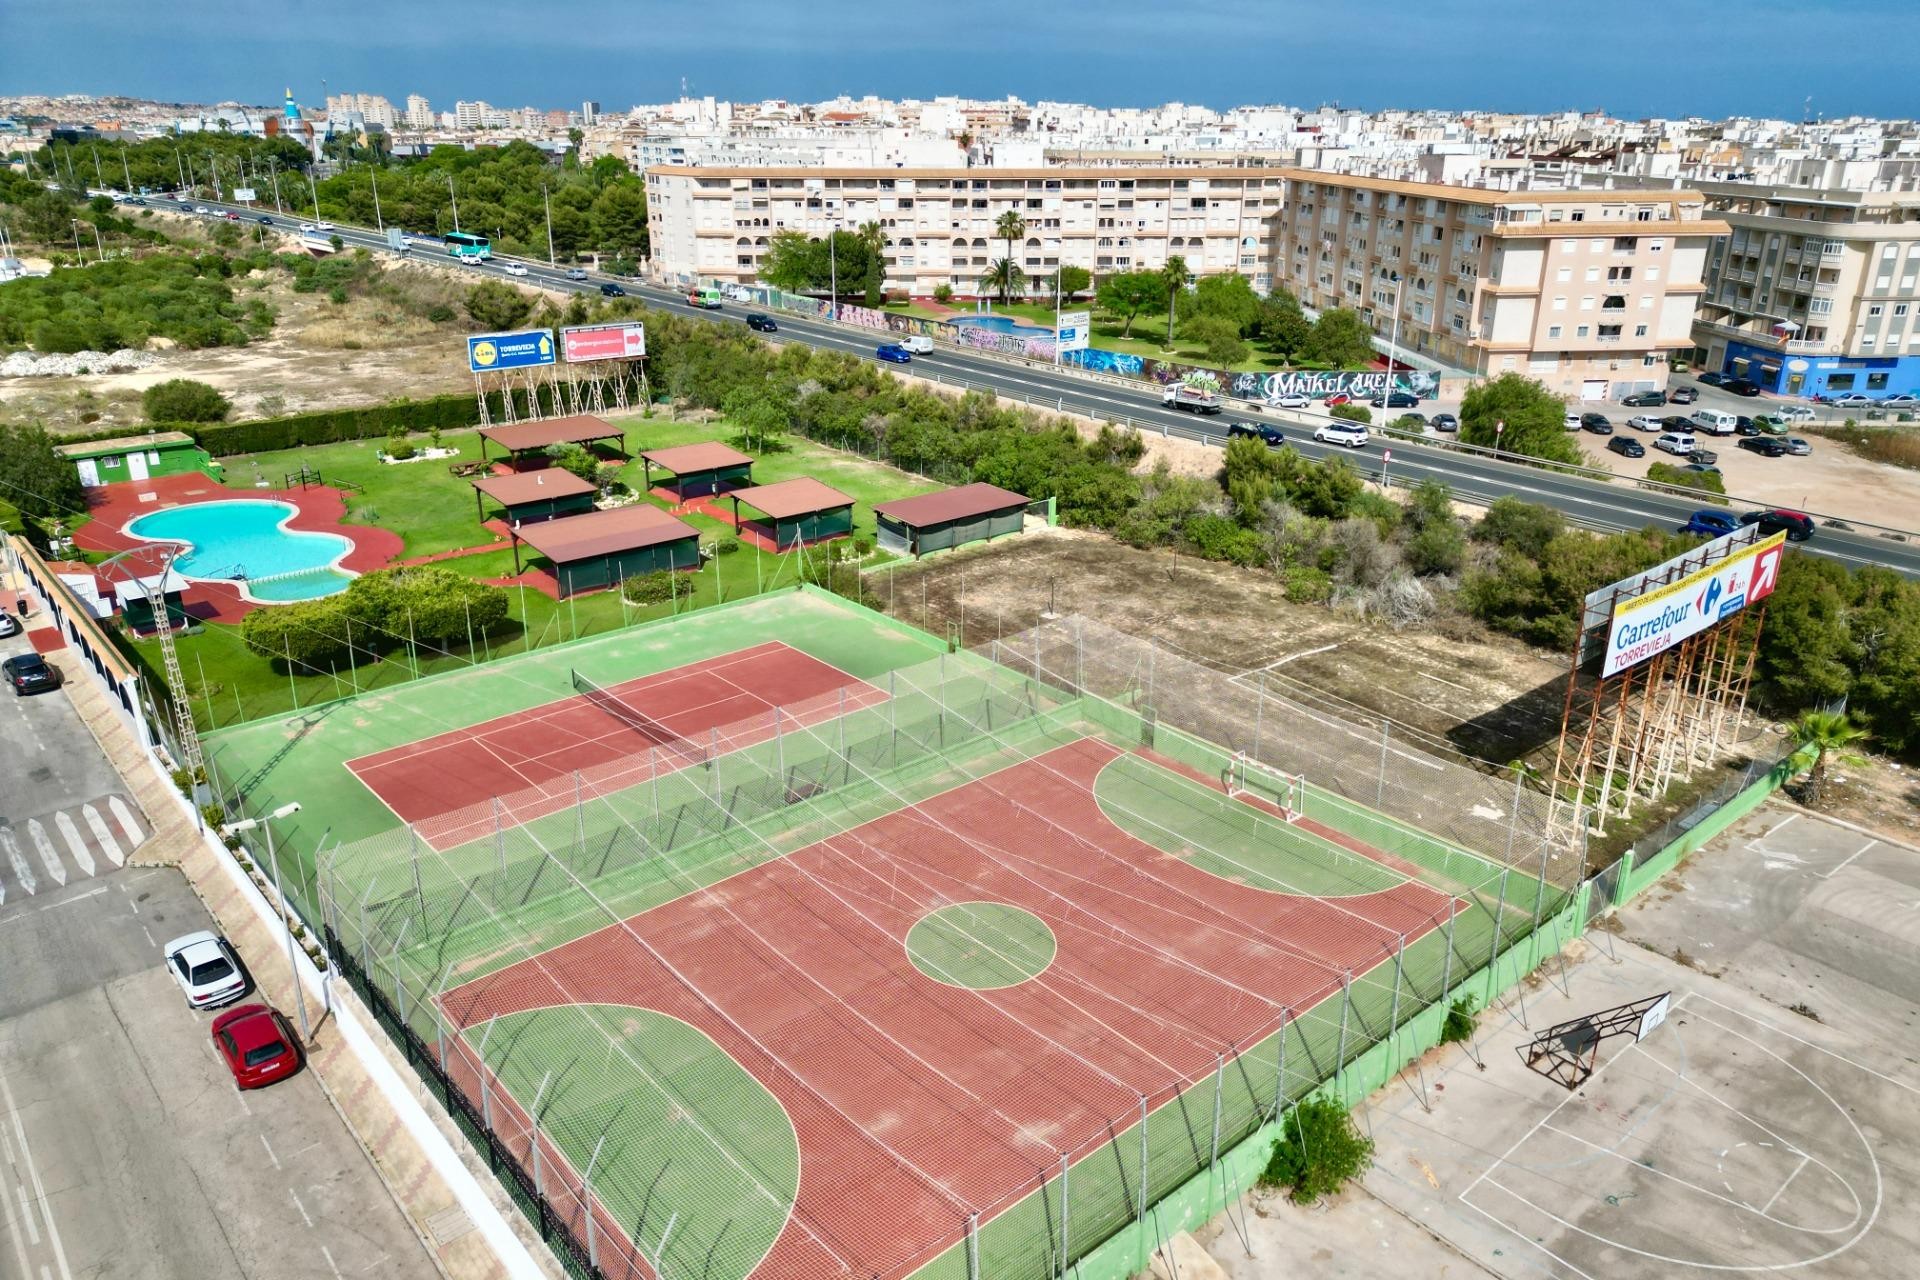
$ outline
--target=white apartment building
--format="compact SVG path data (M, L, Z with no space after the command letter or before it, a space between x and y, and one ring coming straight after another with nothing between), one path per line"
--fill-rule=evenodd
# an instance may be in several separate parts
M477 129L482 127L484 117L495 110L484 101L469 101L461 100L456 102L453 114L454 127L464 129Z
M1016 211L1028 226L1013 255L1029 276L1045 275L1064 263L1100 274L1162 268L1170 254L1182 255L1195 273L1243 272L1262 292L1272 284L1285 181L1278 169L1098 168L973 169L691 168L664 166L646 169L652 251L657 268L671 275L719 281L753 281L774 233L783 228L822 238L832 229L879 223L888 239L886 287L925 296L944 283L963 295L981 294L980 278L1007 247L995 234L1002 213Z
M1716 244L1707 262L1707 290L1694 325L1695 358L1707 369L1749 378L1768 390L1788 395L1868 394L1876 397L1920 390L1920 192L1874 193L1710 182L1700 187L1711 210L1731 227L1728 237Z
M409 128L417 130L433 129L436 125L437 120L426 97L416 94L409 94L406 101L406 123Z
M1276 234L1278 277L1309 309L1348 307L1368 317L1378 336L1391 338L1398 304L1398 348L1409 355L1480 376L1519 371L1572 398L1599 400L1644 387L1665 387L1670 357L1692 350L1692 324L1711 241L1728 228L1707 216L1702 195L1686 191L1592 192L1504 192L1289 170L1286 214Z

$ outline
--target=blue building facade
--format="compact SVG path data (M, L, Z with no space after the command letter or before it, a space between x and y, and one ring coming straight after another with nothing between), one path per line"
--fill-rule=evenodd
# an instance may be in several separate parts
M1721 372L1750 379L1769 392L1796 397L1831 396L1857 393L1879 398L1899 393L1920 394L1920 354L1901 356L1872 356L1800 355L1781 352L1771 347L1728 341Z

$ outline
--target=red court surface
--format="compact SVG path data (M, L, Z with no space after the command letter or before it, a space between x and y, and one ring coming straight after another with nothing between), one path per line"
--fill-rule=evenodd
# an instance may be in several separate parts
M475 810L500 797L505 819L520 824L574 803L576 772L589 776L597 792L615 790L694 763L670 746L663 746L578 695L349 761L347 767L404 822L437 849L454 848L492 830L492 819L475 816ZM622 704L657 721L673 735L724 752L741 750L774 737L774 708L796 728L886 700L886 692L783 643L773 642L606 687Z
M442 1004L453 1027L564 1003L626 1004L660 1011L695 1025L772 1091L793 1120L801 1151L798 1199L772 1249L754 1273L758 1280L907 1274L961 1239L968 1205L986 1222L1057 1173L1061 1152L1105 1152L1114 1122L1214 1074L1222 1052L1251 1049L1287 1017L1339 992L1341 969L1362 973L1441 924L1456 904L1420 882L1335 900L1277 894L1221 878L1137 840L1111 823L1094 800L1094 779L1122 750L1090 738L1051 751L733 877L448 992ZM937 907L970 900L1012 904L1041 918L1058 942L1052 965L1032 979L990 991L954 987L928 978L908 960L903 942L912 925Z

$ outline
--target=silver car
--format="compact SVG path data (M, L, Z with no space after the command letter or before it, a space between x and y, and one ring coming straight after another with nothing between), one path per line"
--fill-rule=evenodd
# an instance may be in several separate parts
M224 939L208 931L199 931L170 940L164 947L166 968L193 1009L211 1009L240 998L247 990L246 979L237 959Z

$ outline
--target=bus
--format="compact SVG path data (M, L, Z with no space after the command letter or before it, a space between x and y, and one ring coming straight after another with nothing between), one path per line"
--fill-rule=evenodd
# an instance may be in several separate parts
M449 256L486 260L491 258L490 242L486 237L469 233L449 232L443 237Z

